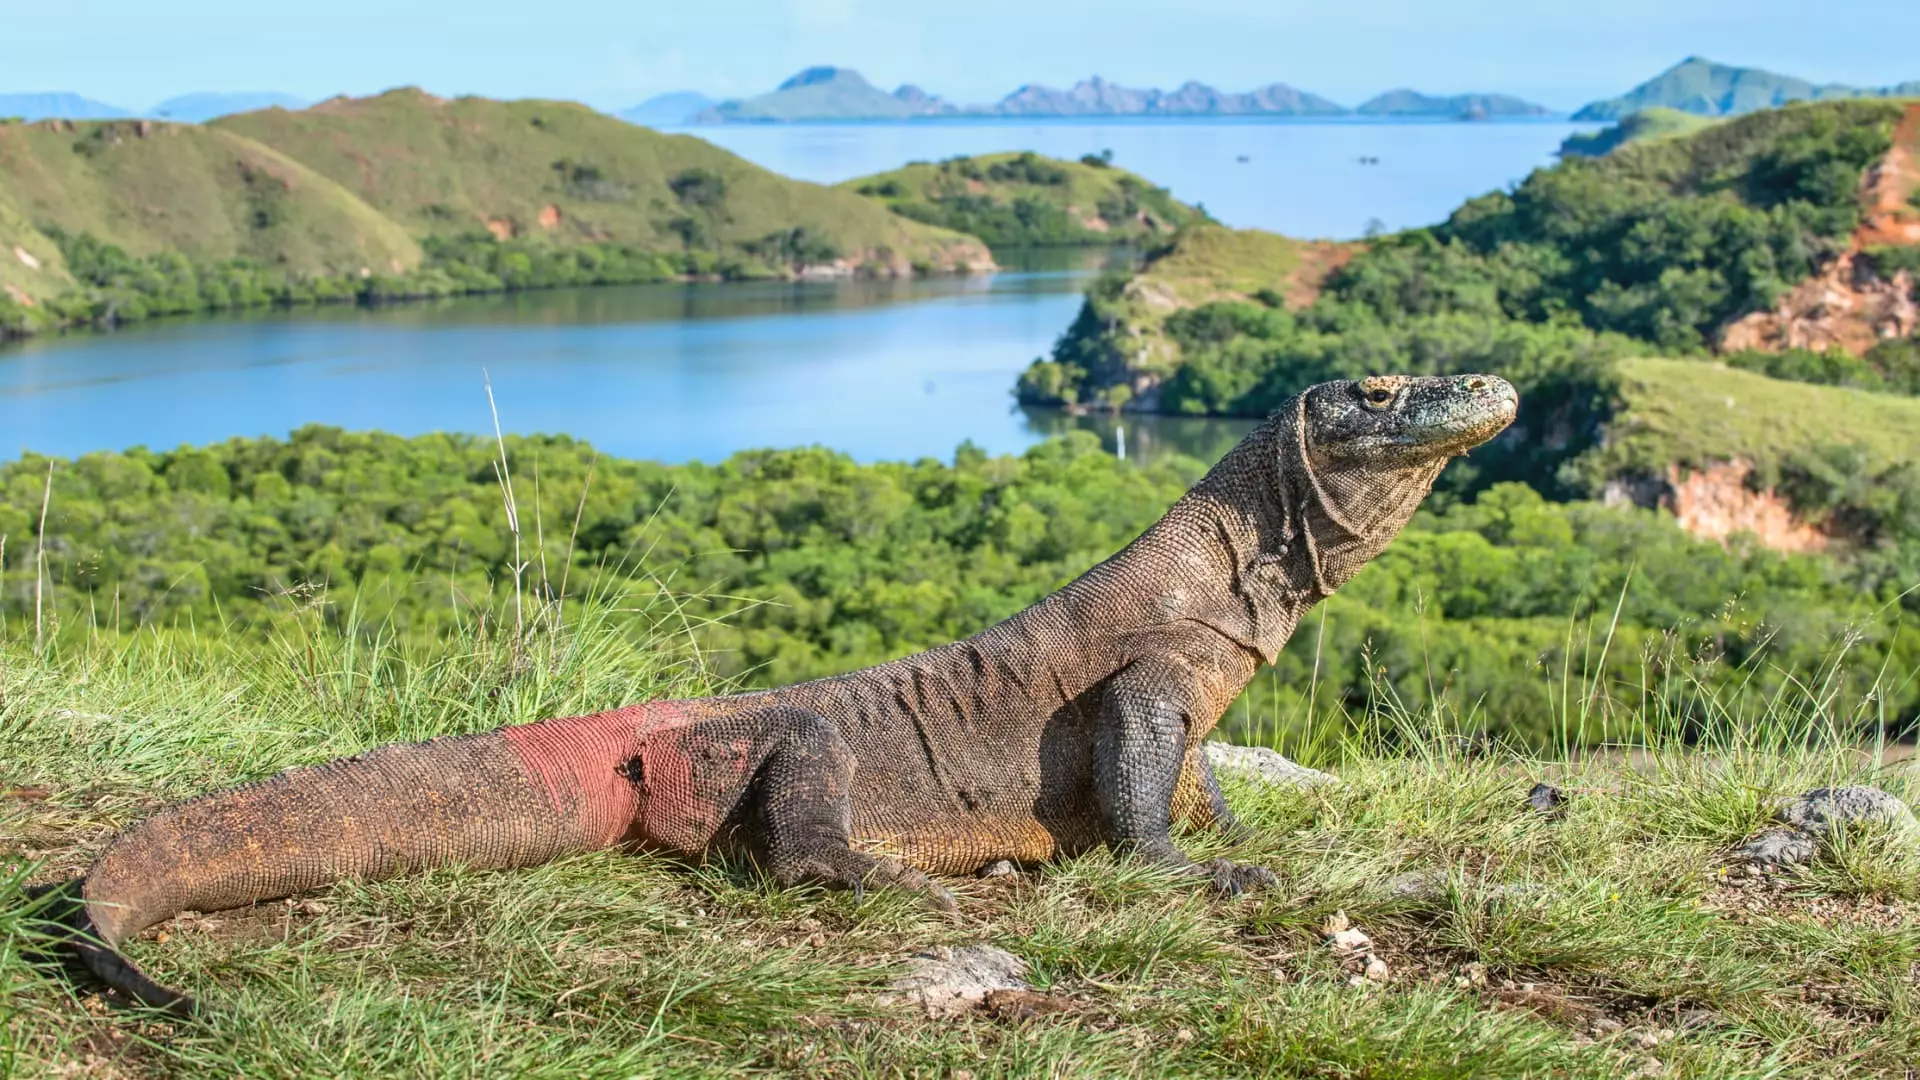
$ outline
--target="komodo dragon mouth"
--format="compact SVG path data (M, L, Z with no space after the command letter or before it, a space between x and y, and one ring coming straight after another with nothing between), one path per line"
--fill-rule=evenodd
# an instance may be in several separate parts
M972 872L996 860L1038 861L1106 844L1232 892L1273 883L1265 867L1191 860L1170 838L1173 825L1234 827L1200 743L1265 662L1272 662L1305 613L1382 550L1408 521L1448 460L1497 435L1517 414L1515 389L1492 375L1437 377L1380 376L1318 384L1283 405L1132 543L1048 597L971 637L868 669L775 690L631 707L374 750L178 804L127 830L104 850L81 884L84 928L76 944L96 976L149 1005L188 1016L193 1000L149 978L117 951L129 936L184 911L235 908L355 879L371 880L453 864L500 870L607 847L649 848L691 858L736 849L762 863L777 882L913 889L946 909L955 901L929 874Z

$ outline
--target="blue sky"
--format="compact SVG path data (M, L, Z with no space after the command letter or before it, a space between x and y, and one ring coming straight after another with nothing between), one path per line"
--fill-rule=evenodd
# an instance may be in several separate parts
M313 98L414 84L439 93L564 97L614 109L667 90L689 88L724 97L760 92L804 65L824 63L855 67L885 87L908 80L956 101L990 101L1025 81L1064 85L1094 72L1126 84L1170 86L1191 77L1233 90L1280 80L1351 104L1393 85L1432 91L1493 90L1517 93L1563 109L1618 92L1691 53L1816 79L1877 85L1920 77L1920 4L1898 0L1625 0L1546 11L1536 0L1380 0L1302 3L1276 0L992 0L940 5L896 0L464 0L332 0L324 4L263 4L256 0L0 0L0 91L70 90L131 109L199 90L279 90Z

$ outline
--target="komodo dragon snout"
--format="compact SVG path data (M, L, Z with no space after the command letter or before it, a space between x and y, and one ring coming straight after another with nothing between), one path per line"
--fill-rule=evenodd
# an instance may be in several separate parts
M1379 377L1319 384L1285 403L1131 544L1046 598L974 636L869 669L769 691L641 705L414 744L393 745L177 805L127 830L100 854L81 886L88 933L78 945L98 977L149 1004L188 1014L192 1000L150 979L117 951L126 938L181 911L240 907L351 879L371 880L438 866L517 867L614 845L696 857L736 849L765 865L777 881L912 889L947 907L954 901L929 875L971 872L999 859L1034 862L1107 844L1234 892L1274 880L1264 868L1192 861L1174 842L1172 829L1235 825L1199 744L1264 663L1272 663L1304 614L1380 552L1409 519L1448 460L1498 434L1517 412L1514 388L1492 375Z

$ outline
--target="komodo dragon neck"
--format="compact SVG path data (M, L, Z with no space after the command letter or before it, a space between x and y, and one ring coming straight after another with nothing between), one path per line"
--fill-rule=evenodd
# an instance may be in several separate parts
M1347 519L1331 500L1303 439L1299 407L1277 413L1246 437L1133 543L1039 604L1029 614L1039 619L1063 614L1088 635L1107 637L1149 631L1182 622L1202 624L1272 664L1304 612L1333 591L1393 538L1402 519L1394 515L1387 526L1371 529ZM1425 477L1413 478L1418 490L1407 493L1416 501L1426 493Z

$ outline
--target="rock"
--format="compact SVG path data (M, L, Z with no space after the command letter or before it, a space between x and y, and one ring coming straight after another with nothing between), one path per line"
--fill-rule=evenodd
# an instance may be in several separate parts
M996 878L1012 876L1018 873L1018 869L1011 860L1002 859L991 863L979 870L977 876L981 878Z
M1553 814L1559 811L1565 806L1567 799L1563 791L1549 784L1543 782L1534 784L1526 797L1526 805L1529 809L1544 814Z
M1387 980L1389 976L1389 969L1385 962L1378 956L1369 954L1365 961L1362 973L1366 981L1379 983Z
M1217 769L1241 773L1269 783L1303 787L1339 783L1338 779L1332 775L1298 765L1270 748L1238 746L1210 740L1203 744L1208 761Z
M1428 902L1444 898L1449 884L1449 877L1445 871L1436 868L1405 872L1388 879L1381 886L1383 892L1391 899L1398 900Z
M1784 824L1759 833L1743 847L1741 855L1752 864L1763 866L1791 866L1811 861L1821 843L1830 843L1838 831L1851 826L1878 826L1913 841L1920 841L1920 824L1906 805L1892 795L1875 788L1860 786L1814 789L1778 808L1774 818Z
M1765 830L1747 843L1742 850L1743 857L1755 864L1767 866L1784 866L1802 864L1812 859L1817 843L1813 836L1797 828L1780 827Z
M937 948L915 955L909 960L907 973L892 983L888 992L880 997L881 1004L912 1004L920 1007L930 1016L958 1015L981 1005L996 991L1030 991L1024 979L1028 964L1015 955L993 946L979 944Z
M1815 789L1779 809L1774 816L1785 824L1820 839L1826 839L1839 826L1864 824L1884 826L1892 831L1920 838L1920 824L1906 805L1892 795L1873 787L1852 786Z

